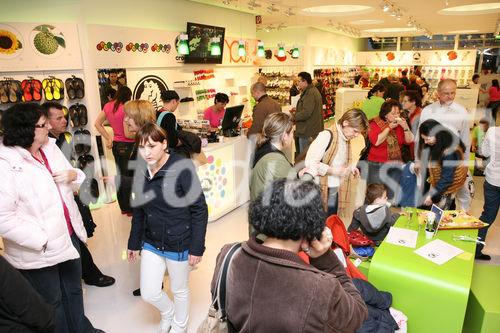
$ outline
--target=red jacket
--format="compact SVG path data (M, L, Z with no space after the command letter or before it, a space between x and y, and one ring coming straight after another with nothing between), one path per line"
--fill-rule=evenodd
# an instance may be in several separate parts
M378 126L376 122L372 120L369 124L369 128L368 135L371 145L370 150L368 156L368 161L381 163L388 162L387 140L384 140L380 145L376 146L378 136L383 130ZM396 135L400 149L404 143L404 129L400 126L398 126L390 131L396 132Z

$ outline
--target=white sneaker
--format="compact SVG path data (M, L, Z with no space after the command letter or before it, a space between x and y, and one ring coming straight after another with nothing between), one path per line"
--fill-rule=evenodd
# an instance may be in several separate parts
M170 316L165 315L161 315L161 319L159 329L159 333L169 333L172 323L173 318Z

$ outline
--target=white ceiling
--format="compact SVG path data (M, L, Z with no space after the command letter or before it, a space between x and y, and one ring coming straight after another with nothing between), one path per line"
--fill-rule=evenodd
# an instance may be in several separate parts
M426 31L420 30L404 31L409 29L408 22L411 18L424 29L431 34L453 34L457 31L468 30L472 33L490 33L498 30L500 22L500 8L488 13L480 14L468 12L458 15L442 15L437 12L446 8L458 6L485 3L493 3L500 4L500 1L476 0L390 0L395 6L401 10L402 18L398 20L387 12L383 12L381 7L383 0L272 0L189 0L191 1L203 3L250 13L257 15L262 15L263 23L258 27L264 30L269 26L273 28L298 27L312 27L355 36L357 31L363 36L396 36L425 35ZM311 7L327 5L359 5L371 7L365 13L344 13L340 15L313 15L305 13L302 9ZM364 30L378 29L391 27L395 30L388 32L376 32ZM251 10L248 4L253 2L262 5ZM270 13L268 8L271 4L277 10ZM296 15L286 16L287 11L290 11ZM217 18L217 22L223 22L223 18ZM359 22L361 20L376 20L373 22L365 21ZM357 29L351 31L350 27ZM339 28L339 23L344 26Z

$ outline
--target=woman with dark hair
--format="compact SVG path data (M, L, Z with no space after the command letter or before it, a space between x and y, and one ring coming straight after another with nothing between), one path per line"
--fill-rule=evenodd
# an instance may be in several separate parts
M400 178L402 161L402 145L413 142L414 137L406 120L401 117L401 110L399 102L390 98L382 106L379 115L370 121L368 135L370 143L370 148L367 159L368 161L368 184L375 183L380 183L387 186L387 193L390 200L394 200L394 189Z
M462 187L467 177L468 168L463 164L464 158L465 146L458 137L447 128L432 118L423 122L419 128L419 149L418 153L423 166L427 163L428 178L431 188L428 194L423 201L424 206L438 205L443 209L450 209L457 191Z
M103 110L99 113L95 122L95 127L104 138L108 149L112 149L113 156L117 167L117 172L121 175L126 175L128 172L128 162L134 146L134 141L135 133L130 132L128 127L125 122L124 104L130 100L132 96L131 90L125 86L120 86L113 100L105 104ZM118 189L117 194L118 203L123 214L132 215L132 210L129 201L125 194ZM113 136L112 138L103 125L107 119L113 130Z
M499 82L496 78L492 80L492 85L489 89L488 92L489 96L489 100L488 107L491 108L492 112L492 116L494 120L495 123L496 121L496 114L500 105L500 89Z
M340 261L331 249L332 237L330 229L326 227L319 187L310 181L281 179L273 182L249 205L249 221L259 233L265 235L266 239L262 242L253 237L241 244L241 249L233 255L228 274L231 278L227 286L226 301L227 318L237 332L355 332L362 324L367 317L367 309L358 291L348 276ZM211 286L213 294L223 259L233 244L228 244L223 247L217 259ZM310 257L310 264L305 263L298 254L302 249Z
M224 117L226 105L229 103L229 98L227 94L223 93L216 93L214 100L214 105L207 108L204 112L204 120L208 120L210 123L210 127L214 128L218 128L221 124Z
M51 128L45 112L39 105L29 103L15 105L4 112L2 126L4 131L0 145L0 173L3 177L0 186L0 235L3 239L5 251L4 258L21 272L47 303L54 307L56 332L103 332L93 328L89 320L85 318L81 284L81 264L79 254L79 240L85 243L87 236L73 193L85 179L83 171L72 167L56 144L54 139L47 137Z
M205 248L205 237L208 218L208 211L203 192L193 162L175 153L168 153L166 134L157 124L147 123L137 132L136 141L140 157L145 161L144 166L135 175L134 184L135 204L128 246L128 261L136 261L141 250L140 290L143 299L157 308L161 314L160 333L186 332L189 315L189 271L201 261ZM162 289L165 271L169 271L170 287L174 297L173 302Z
M385 100L383 97L387 89L383 84L378 83L368 91L367 99L363 101L361 109L366 115L368 120L370 120L378 115L381 107Z

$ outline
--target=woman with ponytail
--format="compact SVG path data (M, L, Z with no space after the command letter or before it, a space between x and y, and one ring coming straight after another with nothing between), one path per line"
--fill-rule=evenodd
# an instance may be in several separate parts
M383 97L386 91L386 87L382 84L376 84L368 93L367 99L362 103L361 110L366 114L368 121L375 117L379 114L381 106L385 101Z

